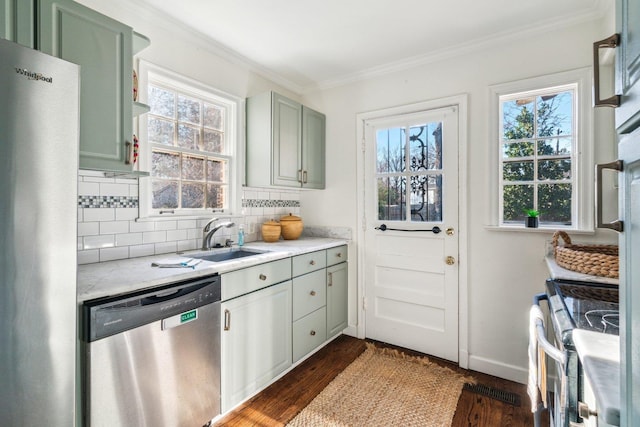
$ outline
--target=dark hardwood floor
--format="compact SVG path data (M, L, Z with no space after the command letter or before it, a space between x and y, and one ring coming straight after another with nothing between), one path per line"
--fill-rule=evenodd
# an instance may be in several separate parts
M260 427L283 426L292 419L344 369L365 350L365 341L344 335L339 337L298 366L284 377L215 423L215 426L253 426ZM517 394L520 398L520 406L516 406L464 389L457 406L452 426L483 427L533 426L533 420L525 385L516 383L473 371L469 371L459 368L455 364L429 356L430 360L457 371L474 377L480 384L496 389ZM409 354L418 355L422 354L405 349L399 349ZM376 345L398 348L377 341Z

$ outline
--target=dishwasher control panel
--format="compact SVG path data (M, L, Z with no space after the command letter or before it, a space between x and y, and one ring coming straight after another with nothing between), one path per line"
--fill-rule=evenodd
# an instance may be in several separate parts
M91 342L162 319L172 319L162 323L172 327L197 319L197 308L206 305L220 302L221 298L220 276L216 274L208 277L174 283L153 289L86 301L82 306L83 328L82 337L85 342Z

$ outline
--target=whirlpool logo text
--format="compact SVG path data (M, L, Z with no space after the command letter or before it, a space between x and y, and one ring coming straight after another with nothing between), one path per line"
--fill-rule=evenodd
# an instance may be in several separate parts
M26 69L20 68L15 68L16 73L24 76L31 80L44 81L42 82L52 83L53 81L52 77L49 77L45 76L41 73L32 72Z

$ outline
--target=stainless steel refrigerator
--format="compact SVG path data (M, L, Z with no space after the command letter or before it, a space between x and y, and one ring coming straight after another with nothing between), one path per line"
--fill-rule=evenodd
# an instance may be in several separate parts
M76 343L77 199L79 66L0 39L0 341L0 426L44 426L67 427L75 425L76 383Z

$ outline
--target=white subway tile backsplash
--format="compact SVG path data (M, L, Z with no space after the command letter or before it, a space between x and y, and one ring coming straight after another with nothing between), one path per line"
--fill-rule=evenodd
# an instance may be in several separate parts
M147 232L143 232L143 243L154 243L165 242L166 240L166 231L151 231Z
M104 235L107 234L128 233L129 229L129 225L128 221L104 221L99 223L100 225L100 234Z
M78 236L80 237L100 234L100 222L78 222Z
M129 247L129 253L131 258L137 257L148 256L154 255L155 251L155 244L147 244L145 245L137 245Z
M115 213L117 222L118 221L126 221L135 220L138 216L138 208L115 208Z
M84 182L80 181L82 182L78 182L78 195L81 196L85 195L86 196L94 195L99 194L99 190L100 186L98 183L88 182Z
M96 236L87 236L83 238L83 249L97 249L113 247L114 245L114 240L115 240L113 235L100 235Z
M130 221L129 224L129 228L130 232L144 232L153 231L155 230L155 226L154 222L146 221Z
M85 208L83 214L84 222L99 221L115 221L115 209L111 208Z
M155 223L155 229L158 230L175 230L177 227L177 221L159 221Z
M187 230L182 229L180 230L168 230L166 236L166 240L169 241L174 241L185 240L189 237L188 236Z
M102 262L121 259L125 259L129 257L129 247L118 247L116 248L106 248L100 250L100 262Z
M83 264L96 263L100 261L99 256L99 250L96 249L92 250L79 250L77 256L77 260L78 264Z
M100 196L129 196L129 186L130 185L126 184L104 183L100 183Z
M155 254L160 254L173 253L177 252L177 242L173 241L175 242L171 242L157 243L155 245Z
M143 242L143 233L126 233L122 234L115 234L115 243L117 247L126 246L141 245Z
M202 241L202 228L211 218L189 219L138 220L138 183L137 179L119 178L106 178L102 172L81 171L79 175L78 219L78 263L82 264L200 249ZM235 227L219 229L211 243L224 244L226 239L237 240L237 225L245 225L245 241L250 242L260 239L260 227L263 222L272 219L277 219L289 213L300 215L300 190L283 190L273 191L252 188L243 190L241 215L223 219L235 222Z

